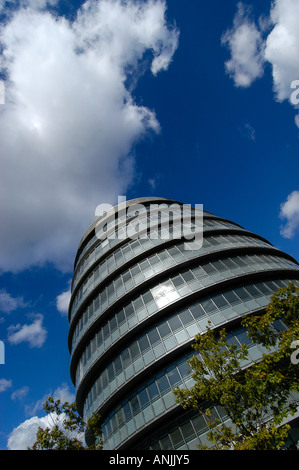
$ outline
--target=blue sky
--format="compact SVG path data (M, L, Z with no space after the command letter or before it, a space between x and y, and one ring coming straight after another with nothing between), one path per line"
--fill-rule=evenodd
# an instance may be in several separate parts
M172 0L133 1L102 0L91 2L70 2L66 0L0 0L0 78L5 85L5 104L0 105L0 336L5 346L5 364L0 364L0 449L20 449L29 445L38 425L44 423L43 401L49 395L72 401L75 391L69 377L69 355L67 347L68 322L66 313L69 287L76 248L84 232L93 221L96 205L103 203L116 203L118 195L125 195L127 199L152 195L172 198L190 204L203 204L205 210L230 219L259 234L298 260L299 220L299 121L295 93L290 84L299 79L299 0L253 1L244 3L233 0L212 2Z

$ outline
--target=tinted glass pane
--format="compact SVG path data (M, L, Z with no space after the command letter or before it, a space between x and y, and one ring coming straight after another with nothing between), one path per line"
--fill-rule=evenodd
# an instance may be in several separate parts
M139 346L141 350L141 353L143 353L150 348L150 344L148 340L147 336L144 335L143 337L138 340Z
M171 332L171 331L168 325L166 324L168 323L163 323L165 324L160 325L158 328L160 334L162 338L172 333Z
M163 376L157 380L157 384L161 394L162 394L167 390L171 387L170 386L166 376Z
M219 309L223 308L228 306L228 304L224 297L222 295L218 295L213 297L212 296L212 300Z
M159 396L159 393L156 383L154 383L150 385L147 390L149 394L151 400L152 400Z
M193 318L188 310L185 311L180 313L179 315L181 320L184 326L185 325L186 325L192 322L192 321L194 322Z
M160 342L160 338L158 333L156 329L153 330L148 333L148 337L151 344L152 345L157 344L155 343Z
M179 382L181 380L178 372L175 368L174 370L170 371L167 375L170 382L172 386L173 386Z
M170 326L173 332L174 331L175 331L181 328L182 328L182 324L178 316L172 318L168 321Z

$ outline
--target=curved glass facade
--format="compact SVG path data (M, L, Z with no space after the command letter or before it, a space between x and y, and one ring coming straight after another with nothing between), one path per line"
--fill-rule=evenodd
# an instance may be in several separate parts
M76 401L85 421L96 411L101 415L104 444L104 449L193 449L200 443L206 443L206 423L202 417L184 410L176 404L172 390L177 386L189 387L193 384L187 362L191 354L191 345L196 334L205 332L208 324L215 328L225 325L230 332L230 340L237 344L248 343L251 361L258 359L264 351L260 346L250 344L245 330L240 327L240 319L245 315L263 310L277 289L299 279L299 265L294 259L274 247L266 240L225 219L203 212L201 229L195 222L196 214L193 208L190 229L195 238L186 250L186 240L172 237L162 238L163 223L157 223L148 234L151 204L155 204L155 211L159 214L159 203L164 208L173 204L184 207L175 201L155 198L143 198L126 202L126 205L142 204L145 210L139 218L128 216L123 204L106 213L99 219L104 230L99 238L96 221L87 231L80 244L75 263L69 314L69 347L71 355L71 377L77 389ZM227 418L223 409L216 407L213 411L224 422ZM197 230L203 230L203 241L195 236ZM135 231L138 223L138 237L129 237ZM276 326L284 329L283 322Z

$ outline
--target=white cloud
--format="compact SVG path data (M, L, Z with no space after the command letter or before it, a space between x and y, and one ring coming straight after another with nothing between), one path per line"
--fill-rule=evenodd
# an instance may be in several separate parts
M155 74L169 66L178 43L178 32L167 25L166 18L166 2L162 0L150 0L146 2L113 0L86 1L74 23L41 10L46 1L31 0L28 8L19 8L0 30L0 40L4 48L0 61L0 70L5 70L7 77L5 93L6 104L0 110L1 183L0 188L0 217L3 222L0 237L0 270L16 271L47 262L52 262L60 269L71 270L75 250L82 235L94 218L94 211L99 203L116 203L118 194L124 194L134 175L134 162L130 153L133 145L147 133L160 131L156 114L146 107L137 105L130 91L125 87L129 79L138 75L138 67L147 52L152 51L151 71Z
M66 291L57 296L56 301L56 306L58 311L63 315L67 315L68 313L69 304L71 295L71 291L70 289Z
M35 416L23 422L12 431L8 439L7 446L8 450L26 450L27 448L32 446L36 439L36 434L39 427L52 429L55 424L61 424L65 416L64 414L59 415L59 418L56 413L51 413L42 417ZM67 402L72 404L75 400L75 396L69 389L68 384L63 384L56 389L52 395L54 400L60 399L62 403ZM40 409L50 394L49 394L37 402L34 408L34 412ZM83 436L78 435L77 438L83 438Z
M273 4L270 17L274 26L266 40L265 55L266 60L272 65L274 90L278 101L289 100L291 93L290 87L293 80L299 79L299 64L298 60L299 52L299 30L298 26L299 14L299 5L298 0L276 0Z
M5 391L11 387L12 386L12 382L13 381L9 380L3 378L1 379L0 380L0 393Z
M75 394L71 392L68 385L67 384L63 384L55 390L53 394L53 398L54 400L58 400L59 399L63 404L64 402L73 403L75 400Z
M25 386L22 387L16 390L12 393L11 398L13 400L20 400L26 396L28 395L29 391L29 387Z
M280 210L280 216L282 219L286 219L286 225L281 227L281 232L282 236L289 239L294 237L295 233L299 230L299 190L292 192L288 197L286 201L281 205Z
M18 297L14 297L5 290L1 290L0 293L0 311L4 313L9 313L17 309L17 308L21 308L25 306L23 299L24 298Z
M71 392L67 384L63 384L57 388L54 392L50 391L41 398L34 403L28 404L25 407L26 414L29 416L33 416L39 413L43 408L44 403L45 403L50 395L56 400L60 399L63 404L64 402L73 403L75 400L75 394Z
M43 315L37 313L34 320L31 324L27 324L21 325L22 324L13 325L8 328L8 340L11 344L15 345L19 344L23 342L28 342L31 348L40 348L44 343L46 339L47 335L47 330L43 326Z
M264 63L263 52L263 42L262 35L255 23L249 17L249 11L241 1L238 5L238 10L234 20L232 29L230 29L222 36L222 43L226 45L229 49L232 57L225 64L227 73L233 78L234 82L237 87L248 87L258 78L262 76L264 72L263 67Z
M273 0L268 17L259 17L258 26L248 18L248 10L242 3L238 3L238 11L235 17L233 29L227 31L223 37L223 43L229 47L231 54L231 59L226 62L227 73L233 78L236 86L248 87L258 78L263 75L264 64L268 63L272 68L273 89L276 100L280 102L287 100L297 109L299 102L297 90L291 88L294 81L299 80L299 30L298 26L299 12L299 0ZM299 116L298 113L295 117L295 123L299 128ZM291 97L295 97L295 101Z
M38 426L44 429L47 427L51 430L54 426L56 422L60 422L64 418L63 414L58 417L54 412L44 417L38 418L40 417L35 416L27 420L22 423L11 432L8 439L7 446L8 450L26 450L33 445L36 440L36 434L38 430Z

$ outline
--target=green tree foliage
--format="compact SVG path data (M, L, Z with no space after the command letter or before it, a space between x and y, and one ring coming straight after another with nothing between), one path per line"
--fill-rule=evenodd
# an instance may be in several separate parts
M52 425L44 429L41 427L38 428L35 444L29 449L34 450L102 450L101 432L99 424L100 420L99 415L95 414L85 423L79 414L77 408L76 403L69 404L68 402L62 403L59 399L55 401L51 396L45 403L43 409L48 415L50 421L52 421ZM90 446L84 445L84 433L87 429L92 435L95 443Z
M177 388L174 392L177 400L185 409L195 409L204 415L208 425L209 431L207 436L211 443L211 447L199 446L200 449L268 450L283 448L290 426L282 423L286 417L295 413L299 402L289 402L290 391L299 392L299 364L291 360L293 343L299 339L299 288L292 283L286 288L281 289L271 297L271 301L263 314L245 317L241 323L247 330L251 342L263 345L266 352L259 360L249 364L248 347L244 344L241 348L229 341L225 329L215 333L210 327L205 334L196 336L193 347L197 352L189 362L195 384L190 390ZM224 423L214 418L212 410L214 405L223 407L229 420ZM282 318L288 329L275 328L275 322Z

